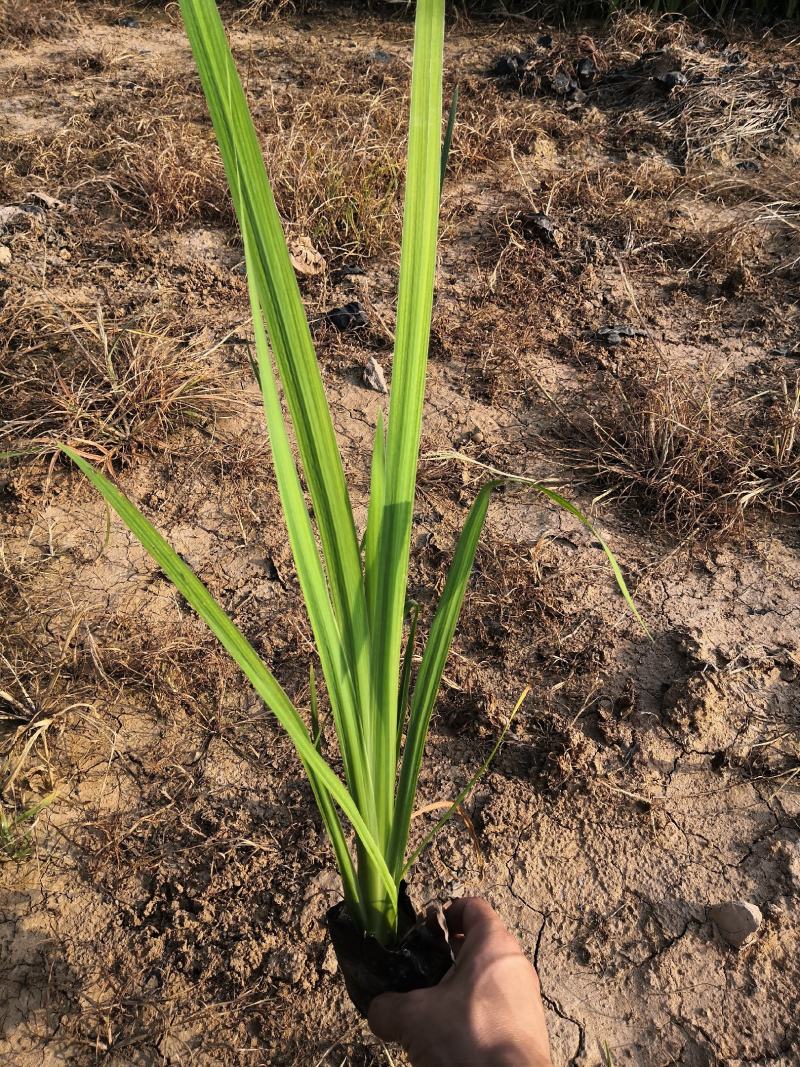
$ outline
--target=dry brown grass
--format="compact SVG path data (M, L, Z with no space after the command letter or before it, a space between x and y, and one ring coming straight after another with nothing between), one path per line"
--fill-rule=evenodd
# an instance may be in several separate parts
M190 425L205 426L243 406L238 374L224 370L212 357L218 346L182 336L175 319L162 313L142 315L138 321L105 322L101 308L77 310L60 306L44 293L14 302L7 293L2 315L2 359L0 367L0 398L5 418L2 451L18 455L37 455L51 453L59 442L67 443L86 456L107 465L117 456L133 448L164 450L172 432Z
M149 229L201 219L210 221L233 220L222 164L210 131L195 123L157 114L110 116L84 112L77 114L58 132L8 140L2 146L6 162L6 181L29 187L39 184L95 209L111 207L127 222L140 224Z
M111 210L128 223L151 230L194 222L233 223L233 212L219 153L197 96L188 96L175 77L142 85L133 99L119 98L73 116L61 129L52 133L6 138L0 145L5 162L4 184L18 192L39 185L93 212ZM329 258L371 254L397 245L401 223L400 188L402 168L402 103L387 93L366 99L351 90L339 71L338 79L277 104L269 99L257 111L257 121L279 209L293 232L307 236ZM159 97L157 113L142 108L153 93Z
M234 4L235 20L238 24L245 26L256 25L275 19L282 15L301 12L309 6L307 2L300 0L235 0Z
M0 9L0 46L25 45L35 38L57 36L76 25L78 20L77 12L73 0L60 0L55 4L42 3L41 0L5 0Z
M36 552L14 553L6 542L0 542L0 662L0 861L23 860L34 851L39 817L57 798L63 779L57 753L66 731L80 720L94 717L93 692L91 686L72 677L65 656L70 639L62 644L49 629L55 605L35 593L41 562Z
M588 416L572 423L580 442L566 450L579 472L606 487L599 498L635 506L639 513L681 535L715 530L728 531L740 523L746 512L757 505L775 512L800 510L800 378L782 377L753 396L733 390L730 383L696 373L674 373L661 366L627 365L598 391L599 401Z

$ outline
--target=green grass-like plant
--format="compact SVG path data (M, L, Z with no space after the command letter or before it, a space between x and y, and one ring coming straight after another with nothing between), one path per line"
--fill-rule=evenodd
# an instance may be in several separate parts
M318 701L312 671L309 723L299 713L269 668L192 571L126 497L71 448L68 453L221 642L291 738L307 775L338 864L349 914L362 930L388 945L396 938L399 885L420 847L409 854L409 829L430 720L496 478L480 489L463 528L412 686L411 653L417 616L404 645L411 524L418 462L436 262L440 185L452 130L453 108L442 148L442 86L444 0L417 0L405 204L394 356L387 428L378 417L372 459L368 517L363 539L357 531L341 458L303 304L253 124L214 0L179 0L223 158L244 247L255 341L255 364L287 530L324 678L344 773L342 781L321 753ZM311 505L309 510L288 435L292 430ZM586 523L581 513L548 488L535 487ZM632 604L617 564L605 548L624 596ZM348 845L347 822L355 832L355 850ZM279 389L285 398L289 416L284 418Z

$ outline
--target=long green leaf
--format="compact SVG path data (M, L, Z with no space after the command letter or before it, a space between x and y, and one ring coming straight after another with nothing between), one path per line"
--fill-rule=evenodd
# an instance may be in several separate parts
M399 760L403 733L409 708L409 700L413 662L413 656L420 611L419 603L414 602L410 603L410 620L409 631L404 655L400 689L398 702L397 745L397 759Z
M459 92L459 86L456 85L453 92L446 130L441 152L440 195L444 185L449 157L451 149L457 111Z
M371 811L372 782L363 725L360 720L345 646L330 601L326 581L287 434L275 381L270 353L253 280L253 252L249 226L246 221L242 229L260 384L277 482L292 552L328 688L333 715L349 788L363 814Z
M498 483L488 483L479 491L460 536L444 589L431 628L414 689L399 781L391 835L387 858L390 869L398 879L402 873L411 817L431 716L471 571L477 546L486 516L491 495Z
M416 13L409 130L409 146L395 344L386 449L385 501L378 556L377 616L372 628L373 648L372 664L375 706L378 717L376 764L387 773L376 798L379 822L386 839L391 832L395 785L394 762L396 746L399 674L413 504L415 489L434 285L440 192L443 39L444 35L444 0L419 0Z
M377 622L377 597L379 589L378 574L378 556L385 501L385 437L382 411L377 416L371 468L370 493L367 523L364 539L364 572L368 609L371 625L375 626Z
M340 455L305 312L262 157L260 146L214 0L180 0L180 6L214 125L240 226L250 234L253 247L250 270L286 397L319 532L334 607L352 668L359 707L369 719L371 710L369 627L355 527Z
M208 626L241 669L263 701L276 717L292 741L307 772L319 786L327 791L352 824L361 845L379 875L389 901L396 900L396 884L389 871L380 848L351 795L327 763L318 753L303 721L284 691L253 648L198 578L141 513L115 486L72 450L62 445L62 449L80 469L124 522L180 593Z

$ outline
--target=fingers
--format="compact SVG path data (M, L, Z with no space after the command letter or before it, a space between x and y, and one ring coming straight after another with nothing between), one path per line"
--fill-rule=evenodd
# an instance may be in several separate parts
M368 1016L368 1021L370 1028L376 1036L385 1041L402 1042L408 1010L408 999L412 994L385 993L375 998L370 1005Z
M494 929L498 926L505 928L498 915L486 901L480 898L468 898L454 899L444 912L450 934L456 937L460 935L467 936L483 930Z
M509 956L521 956L521 951L518 943L499 916L487 902L479 898L465 898L453 902L446 914L456 961L456 970L466 977L471 967L485 968L490 961Z

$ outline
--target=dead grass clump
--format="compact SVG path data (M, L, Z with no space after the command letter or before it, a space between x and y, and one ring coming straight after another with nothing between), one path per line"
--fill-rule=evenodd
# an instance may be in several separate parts
M210 131L195 123L157 114L119 114L104 122L93 113L79 113L56 133L16 139L2 144L9 174L60 191L62 195L72 192L95 208L111 206L126 222L137 222L152 228L183 223L190 219L233 220L222 164Z
M653 144L672 153L675 162L685 167L754 159L784 142L797 109L796 76L796 41L778 39L762 41L756 63L747 52L753 37L698 28L685 18L662 17L640 9L615 14L605 33L556 35L544 46L534 37L520 51L499 57L493 73L500 86L524 94L553 98L580 120L579 106L586 105L590 123L604 123L604 144L627 152L631 145Z
M740 522L748 509L757 504L774 511L797 510L800 503L800 383L782 379L777 386L749 398L734 395L730 386L713 379L669 373L662 366L650 371L640 366L623 371L598 394L604 398L584 424L574 423L583 441L568 451L580 470L606 487L599 500L611 498L636 505L638 511L682 534L700 530L729 530Z
M658 369L651 375L641 368L623 373L613 381L606 410L590 420L594 474L611 487L606 493L618 498L644 500L660 521L684 531L700 521L719 521L720 508L727 513L727 496L736 480L738 447L735 436L726 429L711 383L699 392L687 381Z
M727 164L771 151L784 141L798 106L794 88L796 55L789 42L774 41L777 54L764 50L756 67L747 53L748 40L700 31L685 19L665 19L640 11L621 14L613 20L610 34L602 45L609 69L590 94L600 107L620 112L614 129L621 143L630 144L633 137L671 145L677 161L687 168L706 166L709 160ZM683 82L668 90L660 80L671 71L680 73Z
M309 94L282 100L279 110L257 117L257 125L265 131L263 140L266 161L280 211L295 233L306 235L326 257L369 256L398 246L402 217L400 194L404 159L402 119L403 99L388 91L377 94L365 84L364 93L353 91L348 82L335 81Z
M61 0L56 4L46 4L38 0L9 0L0 6L0 46L24 45L38 37L57 37L76 24L77 16L74 4L69 0Z
M784 376L777 385L755 400L761 402L751 419L748 436L750 447L738 496L738 504L742 509L758 504L775 511L800 510L800 375L796 375L793 382Z
M73 677L64 657L69 640L56 639L51 628L53 603L45 603L35 591L42 562L29 543L20 558L11 548L9 539L0 542L0 754L0 863L25 860L34 852L39 817L58 799L65 780L59 762L64 738L79 720L94 718L94 693L86 681Z
M800 264L800 183L795 170L780 160L771 160L733 171L720 169L694 176L692 184L706 198L729 210L735 217L719 226L709 247L708 256L719 259L719 246L746 250L749 267L762 266L771 275L793 272Z
M309 3L302 0L234 0L233 6L235 11L234 19L236 23L245 26L254 25L276 19L282 15L293 13L301 13L309 7Z
M122 323L105 323L101 309L78 311L59 306L44 296L14 304L8 298L0 313L3 331L0 367L0 401L5 417L3 449L13 455L40 454L52 451L58 441L67 443L91 459L107 464L130 448L163 449L170 433L188 425L204 425L242 405L232 375L216 366L209 358L218 346L207 346L200 338L183 338L173 321L161 313Z
M197 112L197 100L168 85L167 112L160 98L158 111L142 109L150 90L78 113L58 132L0 140L6 185L43 186L92 210L111 209L126 222L153 229L199 221L233 224L234 217L222 164L209 122ZM398 243L401 220L400 196L403 153L400 102L389 93L362 95L344 83L329 83L308 95L289 93L277 104L272 98L256 116L279 210L293 233L305 235L329 258L372 254Z

